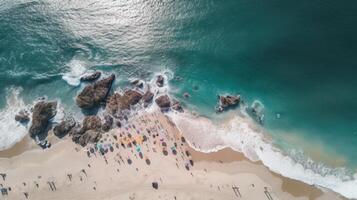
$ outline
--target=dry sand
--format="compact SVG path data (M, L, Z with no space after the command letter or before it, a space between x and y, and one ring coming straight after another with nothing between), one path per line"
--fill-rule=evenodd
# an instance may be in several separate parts
M33 199L55 200L60 199L173 199L215 199L220 200L227 199L260 199L265 200L274 199L343 199L334 193L327 190L323 191L317 188L300 182L285 178L271 172L260 163L254 163L247 160L242 154L226 149L213 153L202 153L192 150L182 139L178 130L162 113L157 112L153 113L143 113L131 120L123 127L104 134L102 138L102 146L106 146L108 152L103 155L98 151L87 154L87 150L94 149L94 144L84 148L74 144L69 137L57 141L51 148L45 150L34 148L32 142L26 139L11 149L0 153L0 173L6 173L5 181L0 177L0 186L8 189L8 196L0 196L0 199ZM134 140L138 147L128 147ZM152 187L153 182L158 184L158 190ZM148 141L142 141L144 134ZM167 150L167 155L162 151Z

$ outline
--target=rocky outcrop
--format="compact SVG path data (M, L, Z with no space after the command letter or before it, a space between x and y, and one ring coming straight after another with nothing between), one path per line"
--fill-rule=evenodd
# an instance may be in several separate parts
M15 116L15 120L21 123L28 123L26 122L30 121L29 113L27 111L23 110L22 110L17 114Z
M169 110L170 106L171 108L171 103L170 98L166 95L162 95L155 99L155 103L162 109L160 110Z
M71 131L72 139L75 142L81 145L81 146L85 146L89 143L93 143L98 142L101 136L101 130L102 126L101 119L97 116L88 116L83 119L82 127L79 129L75 129Z
M219 104L216 109L217 112L222 112L230 108L231 108L235 107L239 105L240 101L241 100L240 95L236 96L229 95L225 96L220 96L219 94L218 98L219 100Z
M130 110L130 106L137 104L142 98L143 97L142 94L134 90L126 90L123 95L116 93L110 97L109 98L107 102L107 109L109 113L113 114L113 115L125 110Z
M113 118L111 116L107 115L105 115L104 118L104 122L102 126L102 130L106 132L110 130L112 128L113 124Z
M69 118L64 120L54 127L53 131L56 136L61 138L62 137L69 133L75 126L76 125L76 121L72 118Z
M86 132L88 130L99 130L97 131L101 130L102 125L101 120L98 116L93 115L91 116L86 116L83 121L82 126L82 132Z
M98 131L93 130L89 130L85 132L82 136L78 138L78 144L82 145L80 146L85 146L89 143L95 143L99 141L101 137L101 133Z
M30 127L29 132L32 137L40 134L47 130L50 119L51 119L56 115L57 111L57 102L50 102L40 101L34 106L33 110L32 119L32 123Z
M108 94L111 88L113 82L115 78L114 74L111 75L111 76L96 82L85 87L77 97L76 100L77 105L81 108L85 109L89 109L93 108L106 100Z
M174 101L172 104L171 108L174 110L178 111L179 112L184 112L184 111L182 107L180 102L178 101Z
M144 84L141 80L137 79L133 81L131 81L131 84L135 86L135 87L142 88L144 87Z
M85 82L89 82L97 80L99 77L100 79L101 73L100 71L97 71L91 74L85 75L80 78L80 81Z
M163 87L164 83L164 77L162 75L158 75L156 81L156 85L159 87Z
M149 89L145 92L145 93L142 98L144 105L144 107L146 107L152 102L154 95Z

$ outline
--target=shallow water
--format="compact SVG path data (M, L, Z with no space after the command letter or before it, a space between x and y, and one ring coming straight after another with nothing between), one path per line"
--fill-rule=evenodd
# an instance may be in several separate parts
M298 2L278 0L268 2L239 0L216 1L210 0L192 0L176 1L170 0L136 1L88 0L67 1L51 0L36 1L24 0L1 0L0 8L0 106L5 113L11 109L6 98L12 88L22 88L19 99L28 105L41 96L58 99L64 108L78 114L80 110L75 106L73 98L84 85L80 85L78 81L81 75L91 70L102 70L105 74L114 73L118 76L115 86L125 86L130 78L137 77L148 80L157 72L165 70L172 72L175 76L170 82L170 93L183 102L187 108L208 117L214 121L223 120L214 111L217 94L232 93L241 93L248 105L257 99L265 105L264 129L272 135L274 144L281 148L297 162L304 162L310 157L320 164L336 167L346 167L354 173L357 167L357 102L357 78L356 42L357 3L353 1L311 1L305 0ZM3 115L1 121L13 121L11 115ZM2 138L14 133L9 130L0 133ZM188 99L181 98L185 91L192 96Z

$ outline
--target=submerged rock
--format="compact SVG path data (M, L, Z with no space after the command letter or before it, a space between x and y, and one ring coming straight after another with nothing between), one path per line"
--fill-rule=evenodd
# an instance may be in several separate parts
M248 112L251 116L254 119L261 124L263 124L264 120L264 109L265 109L263 104L260 101L256 100L254 101L253 101L252 105L248 108Z
M107 108L108 112L114 115L119 113L122 111L126 110L130 110L130 106L137 104L142 98L144 96L138 92L134 90L128 90L122 95L118 93L116 93L108 98L107 104Z
M114 73L112 75L93 84L91 84L85 87L77 97L76 100L77 105L81 108L85 109L89 109L93 108L101 103L105 101L110 90L115 77Z
M75 126L76 125L76 121L72 118L69 118L62 121L62 122L55 126L53 130L55 136L56 135L58 137L62 137L69 133Z
M15 120L21 123L28 123L26 122L30 121L29 113L27 111L23 110L22 110L17 114L15 116Z
M219 104L216 109L217 112L222 112L230 108L232 108L239 105L240 101L241 100L240 95L236 96L229 95L225 96L220 96L219 94L218 98L219 100Z
M142 88L144 87L144 84L141 80L137 79L133 81L131 81L131 84L135 86L135 87Z
M171 102L169 97L167 96L169 95L162 95L155 99L155 103L163 110L168 110L171 106Z
M82 76L80 79L80 81L84 82L88 82L97 80L101 75L101 72L99 71L97 71L91 74Z
M32 119L32 123L30 127L29 132L32 137L38 135L42 133L47 129L50 119L51 119L56 115L57 111L57 102L50 102L40 101L34 106L33 110Z
M172 109L177 111L180 112L184 112L183 108L182 107L180 102L178 101L174 101L171 107Z
M158 75L157 77L156 84L158 87L163 87L164 83L164 77L162 75Z
M189 98L190 97L189 93L185 92L183 95L184 98Z

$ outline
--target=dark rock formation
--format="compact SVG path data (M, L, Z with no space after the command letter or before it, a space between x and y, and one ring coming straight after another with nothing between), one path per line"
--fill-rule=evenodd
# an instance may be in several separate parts
M86 116L83 121L82 126L80 129L76 128L72 129L71 133L73 141L81 145L81 146L85 146L89 143L93 143L98 142L101 136L101 130L102 126L101 119L97 116Z
M219 94L218 98L219 100L219 104L216 109L217 112L222 112L226 110L227 109L232 108L238 105L239 105L240 101L241 100L240 95L236 96L226 95L228 96L220 96Z
M94 108L96 106L105 101L110 90L115 77L114 73L109 77L101 80L93 84L91 84L85 87L77 97L76 100L77 105L81 108L88 109Z
M89 82L97 80L101 75L101 72L99 71L97 71L91 74L82 76L80 79L80 81L85 82Z
M58 137L62 137L69 133L75 126L76 125L76 121L72 118L69 118L64 120L54 127L53 131L56 136Z
M157 77L156 84L157 86L162 87L163 87L164 83L164 77L162 75L158 75Z
M102 125L101 120L98 116L93 115L91 116L86 116L83 121L82 126L82 132L86 132L88 130L99 130L97 131L101 130Z
M99 141L101 137L101 132L94 130L88 130L82 135L80 135L82 136L78 138L78 144L82 145L80 146L85 146L89 143L95 143Z
M116 93L110 97L109 98L107 102L107 109L109 113L113 114L113 115L125 110L130 110L130 106L137 104L141 99L142 98L142 94L134 90L127 90L123 95Z
M104 118L104 122L102 126L102 130L106 132L110 130L112 128L113 124L113 118L111 116L107 115L105 115Z
M144 87L144 83L138 79L135 80L130 83L135 86L135 87L142 88Z
M168 110L170 108L171 104L170 98L166 95L162 95L155 99L156 104L163 110Z
M29 114L27 111L23 110L22 110L17 114L15 116L15 120L21 123L28 123L26 122L30 121Z
M57 111L56 112L57 106L57 102L50 102L40 101L34 106L33 110L32 119L32 123L29 132L32 137L38 135L42 133L47 129L50 119L51 119L56 115Z
M143 98L144 107L146 107L152 102L154 95L149 89L148 89L144 95L143 94L142 100Z
M171 107L172 109L178 111L179 112L183 112L184 111L182 107L180 102L176 101L174 101Z

